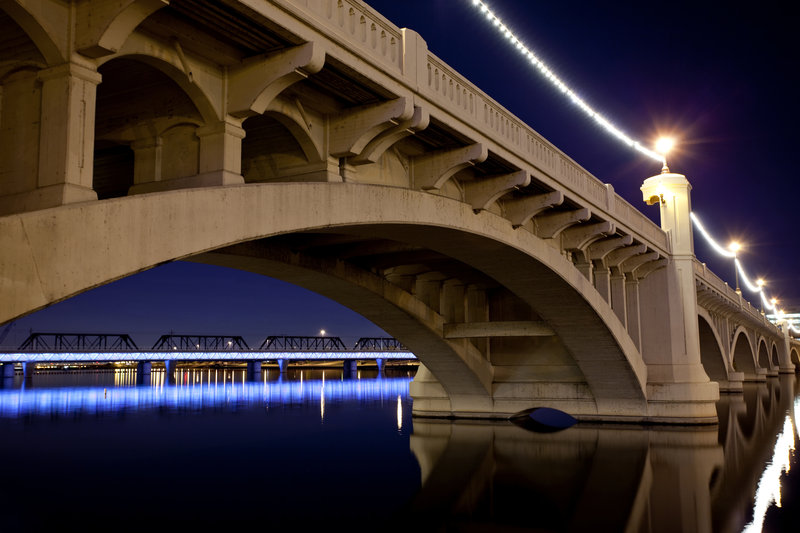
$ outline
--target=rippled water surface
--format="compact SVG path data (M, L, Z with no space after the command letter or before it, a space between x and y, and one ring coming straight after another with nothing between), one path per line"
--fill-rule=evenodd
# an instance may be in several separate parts
M0 496L5 514L0 531L59 530L69 524L108 531L189 528L307 530L329 528L371 531L393 530L686 531L797 531L800 503L797 415L800 411L796 377L786 376L747 386L744 394L724 395L719 404L720 426L681 428L583 425L555 433L534 433L512 423L411 419L408 372L391 370L385 378L365 370L355 379L343 379L339 369L293 371L283 377L266 371L257 381L247 381L244 370L179 369L175 385L164 383L163 373L154 372L151 384L138 386L132 370L42 373L26 383L20 375L0 388L0 450L3 460Z

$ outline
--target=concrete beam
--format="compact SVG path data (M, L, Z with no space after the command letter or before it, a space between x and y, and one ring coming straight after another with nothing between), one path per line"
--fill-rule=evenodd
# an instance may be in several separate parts
M631 245L633 241L632 235L627 235L620 237L612 237L597 241L590 245L587 250L589 259L594 261L597 260L603 260L608 254L614 250Z
M413 114L411 118L401 122L397 125L382 132L368 143L361 152L360 154L348 159L348 163L355 165L378 162L378 160L385 151L404 138L424 129L429 125L430 117L429 112L418 106L414 106Z
M607 221L602 222L578 226L564 230L561 234L561 246L563 250L571 251L576 250L581 250L588 245L602 238L614 233L616 231L616 227L614 223Z
M488 322L450 323L443 326L444 339L487 337L523 337L554 336L554 332L546 322L542 321L490 321Z
M330 154L335 157L352 157L361 154L370 142L374 140L381 134L403 122L412 119L415 110L411 98L400 97L396 99L375 104L366 105L332 116L330 128Z
M229 69L227 104L227 113L240 119L263 113L274 98L289 86L321 70L324 64L325 54L324 49L309 42L273 54L246 59L240 66Z
M119 50L129 36L142 21L159 9L168 5L169 0L113 0L102 2L76 2L75 7L75 48L79 54L94 59L115 53Z
M487 177L479 179L473 182L466 183L464 187L465 191L465 199L472 207L476 212L486 209L500 197L505 194L520 187L526 187L530 182L531 178L529 173L525 169L512 173Z
M658 260L659 256L658 252L650 252L648 253L638 254L631 257L620 263L619 267L620 271L626 274L631 273L644 264Z
M647 249L646 245L642 244L638 244L640 245L628 246L614 250L607 255L605 259L606 263L609 268L615 267L613 268L619 267L620 264L631 257L636 255L645 253Z
M414 187L424 190L438 190L455 174L463 169L485 160L488 156L488 150L485 144L478 143L454 149L436 151L419 156L412 159L412 173Z
M637 268L635 272L636 277L641 280L651 273L667 266L668 262L667 258L664 258L646 263Z
M516 228L525 224L533 217L541 212L554 206L562 204L564 199L563 193L559 191L552 191L552 192L516 199L508 200L503 203L506 218L511 222L512 226Z
M589 220L591 216L591 211L587 208L581 208L576 210L564 211L550 214L540 215L534 218L535 228L536 235L544 239L551 239L556 237L563 231L569 227L582 222Z

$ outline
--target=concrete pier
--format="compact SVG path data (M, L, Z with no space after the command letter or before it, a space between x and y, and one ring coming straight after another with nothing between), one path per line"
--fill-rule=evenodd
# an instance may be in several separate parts
M152 363L149 361L145 361L137 363L137 370L136 381L138 385L151 385L152 367Z
M280 359L279 361L278 359L278 364L281 375L287 372L289 360L285 359Z
M247 376L246 374L247 381L260 381L261 377L261 369L262 365L261 361L248 361L247 364Z
M176 383L176 377L177 365L178 361L172 360L164 360L165 370L165 383L172 384Z
M376 363L378 371L378 376L384 376L385 374L385 360L382 358L376 358Z
M343 376L346 378L354 378L357 374L357 360L345 360L343 363Z

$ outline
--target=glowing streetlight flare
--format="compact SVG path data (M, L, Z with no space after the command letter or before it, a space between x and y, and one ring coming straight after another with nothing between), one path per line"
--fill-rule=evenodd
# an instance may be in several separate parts
M741 249L741 247L740 243L734 241L729 244L728 249L735 254Z
M675 140L672 138L666 137L662 137L657 140L655 144L655 151L665 157L675 146Z

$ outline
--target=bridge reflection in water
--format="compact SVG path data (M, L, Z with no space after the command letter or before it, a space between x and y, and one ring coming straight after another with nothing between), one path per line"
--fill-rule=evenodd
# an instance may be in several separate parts
M784 473L796 465L797 419L800 407L796 376L783 376L758 384L746 384L744 394L724 395L718 405L719 426L683 427L581 424L557 433L536 433L508 422L414 418L409 447L420 467L419 490L408 493L408 503L398 502L391 523L403 527L425 524L425 529L449 530L479 524L490 527L533 527L543 531L761 531L769 506L781 502L781 481L798 485L796 469L788 479ZM339 405L361 413L372 405L389 412L397 410L397 430L409 428L408 391L410 377L341 379L341 372L314 370L259 382L247 382L244 370L181 370L177 384L167 385L156 375L151 386L137 386L132 372L118 371L107 377L108 387L47 387L47 375L37 375L37 387L29 388L21 378L0 391L0 420L52 418L66 415L79 418L150 412L195 413L224 410L247 411L300 406L299 412L326 420L326 406ZM336 457L354 465L353 478L363 475L356 465L373 428L361 427L359 435L351 435L352 457ZM342 453L335 434L327 434L318 449L333 445ZM782 502L785 507L800 506L796 499ZM273 478L270 483L292 483ZM385 461L398 460L387 454ZM299 487L306 481L293 480Z

